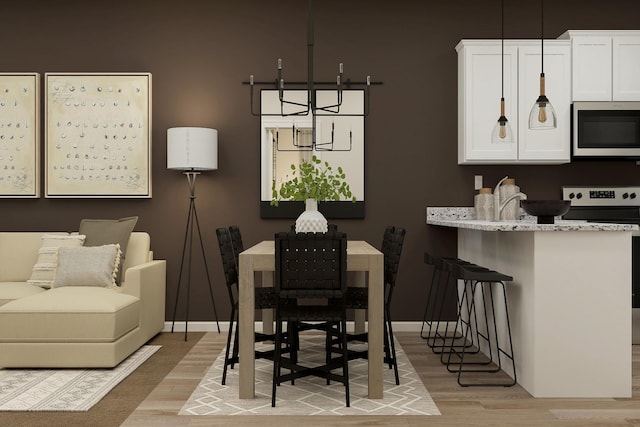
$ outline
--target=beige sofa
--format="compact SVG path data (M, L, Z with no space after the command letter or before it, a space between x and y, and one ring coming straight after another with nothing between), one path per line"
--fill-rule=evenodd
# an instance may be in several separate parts
M46 289L28 283L42 240L43 232L0 232L0 367L10 368L25 367L114 367L163 329L165 313L166 260L153 260L153 254L150 250L150 236L143 232L133 232L128 242L123 270L123 283L119 289L84 286L75 286Z

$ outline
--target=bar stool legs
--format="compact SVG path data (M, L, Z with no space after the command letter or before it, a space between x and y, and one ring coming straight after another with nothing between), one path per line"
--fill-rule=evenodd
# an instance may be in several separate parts
M447 354L452 346L458 347L462 345L468 348L474 347L473 334L469 336L470 341L457 344L463 337L462 329L457 324L452 328L449 321L444 319L444 303L452 297L461 302L457 297L457 279L453 273L453 264L471 264L466 261L455 258L441 258L425 253L424 262L433 266L433 275L425 309L421 331L421 337L426 340L427 344L435 354ZM462 306L458 303L457 312L461 312ZM443 332L440 324L445 324Z
M516 384L516 371L508 308L505 282L514 280L510 276L455 258L438 258L425 253L425 263L433 265L434 269L431 287L427 300L421 333L422 337L435 354L439 354L442 362L449 372L457 373L457 383L462 386L512 386ZM454 326L450 332L448 320L443 334L438 328L443 320L442 313L443 302L452 291L458 293L457 316ZM513 372L513 378L509 377L506 381L485 381L481 373L494 374L503 370L503 357ZM496 319L497 315L504 316L501 322L506 330L499 334ZM469 373L476 373L484 380L469 381ZM498 294L503 301L496 301L494 293ZM458 290L458 281L462 281L462 288Z

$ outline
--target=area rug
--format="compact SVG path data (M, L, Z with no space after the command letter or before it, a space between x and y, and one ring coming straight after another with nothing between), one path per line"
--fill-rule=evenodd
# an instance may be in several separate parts
M396 385L393 370L386 365L384 371L384 399L367 399L367 360L354 360L349 363L350 393L350 407L345 407L344 385L337 383L327 386L325 379L310 377L296 380L294 387L288 383L278 386L276 408L271 407L271 397L273 362L261 358L256 361L256 399L238 399L238 368L228 369L226 385L221 385L224 356L224 349L180 411L179 415L380 415L440 415L440 412L401 347L396 341L396 349L400 379L400 385ZM324 337L319 335L307 336L303 334L301 338L303 351L300 356L308 363L318 363L324 359Z
M114 368L110 369L0 369L0 411L87 411L158 350L162 346L156 345L148 345L142 347Z

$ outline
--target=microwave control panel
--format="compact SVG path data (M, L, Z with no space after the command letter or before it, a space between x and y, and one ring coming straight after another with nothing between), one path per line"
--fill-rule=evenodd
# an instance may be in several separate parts
M631 186L619 187L604 187L596 186L592 187L582 186L562 186L562 196L563 200L570 200L572 206L640 206L640 187Z

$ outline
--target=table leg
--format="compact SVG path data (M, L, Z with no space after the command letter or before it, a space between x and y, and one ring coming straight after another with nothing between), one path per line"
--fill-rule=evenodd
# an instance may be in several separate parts
M263 333L268 334L274 334L274 309L262 309L262 327ZM274 273L270 271L263 271L262 274L262 286L265 287L269 286L273 286Z
M381 253L369 256L368 293L368 391L368 397L372 399L379 399L383 398L383 325L384 314L383 310L384 298L383 267L383 255Z
M252 256L241 253L239 257L240 266L239 273L239 360L243 361L239 365L239 399L249 399L255 397L255 349L254 328L255 316L254 309L255 305L254 280L254 269Z
M354 310L354 333L361 334L365 332L366 310ZM350 281L350 286L357 287L366 287L366 272L362 271L352 271L348 272Z

